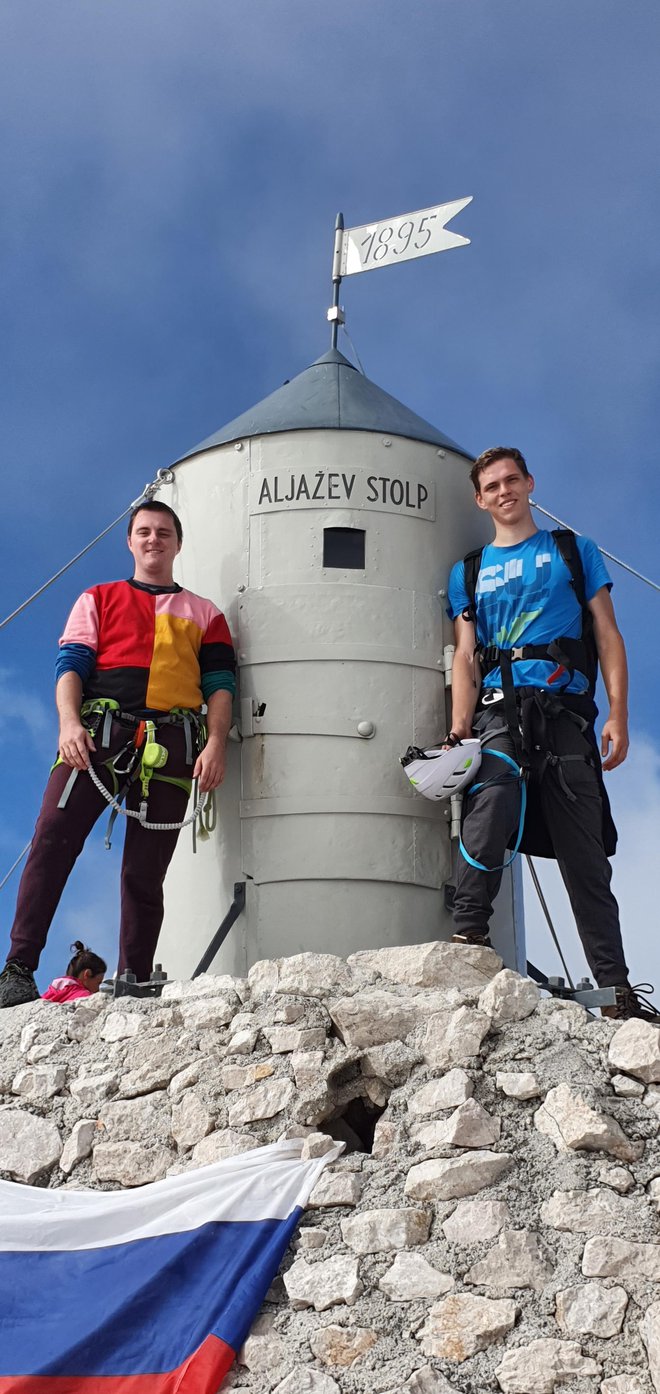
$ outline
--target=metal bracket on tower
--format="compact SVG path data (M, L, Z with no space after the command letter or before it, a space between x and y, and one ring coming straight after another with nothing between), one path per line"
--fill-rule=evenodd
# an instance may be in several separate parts
M234 898L228 911L199 962L192 975L193 979L206 972L211 965L218 951L228 934L235 921L245 908L246 898L246 882L242 881L234 884Z
M585 977L578 982L574 988L568 987L564 978L560 976L547 976L527 960L527 973L531 977L552 996L565 1000L576 1002L590 1009L594 1007L611 1006L616 1004L616 991L614 987L600 988L595 988L590 979Z

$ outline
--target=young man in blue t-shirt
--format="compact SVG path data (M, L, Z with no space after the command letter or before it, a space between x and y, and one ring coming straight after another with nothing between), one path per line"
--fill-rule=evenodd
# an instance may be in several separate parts
M552 533L536 528L529 503L535 483L519 450L498 446L479 455L471 471L477 506L491 516L495 531L493 542L482 550L472 598L463 560L451 568L448 613L455 623L455 650L452 683L452 723L447 745L477 733L484 743L477 790L465 796L462 838L466 855L460 855L454 904L455 942L488 944L488 924L509 847L514 844L521 814L521 782L510 765L487 751L500 750L525 768L529 798L522 849L556 858L569 895L585 954L598 986L617 988L617 1005L604 1011L617 1017L643 1016L660 1022L660 1017L641 1004L629 983L608 856L616 845L593 727L596 714L590 646L594 644L610 706L600 742L605 771L620 765L628 752L626 653L610 597L611 580L595 542L575 537L593 638L588 637L571 572Z

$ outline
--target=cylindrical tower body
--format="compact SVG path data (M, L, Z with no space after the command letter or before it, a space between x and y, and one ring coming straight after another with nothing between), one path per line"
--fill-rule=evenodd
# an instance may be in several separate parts
M464 452L369 382L335 351L176 465L174 485L162 494L181 515L185 537L177 579L223 606L235 638L241 672L237 713L241 744L229 744L228 777L218 795L218 827L194 854L184 832L166 882L166 918L159 954L169 974L189 976L231 903L235 882L246 882L246 906L214 963L214 970L243 973L253 961L309 949L344 954L363 948L450 937L452 927L443 892L453 870L448 805L435 805L414 794L397 760L408 744L432 744L446 731L445 674L453 628L445 614L447 577L452 561L485 538L482 521L474 508ZM522 926L512 877L506 875L496 941L508 964L520 963Z

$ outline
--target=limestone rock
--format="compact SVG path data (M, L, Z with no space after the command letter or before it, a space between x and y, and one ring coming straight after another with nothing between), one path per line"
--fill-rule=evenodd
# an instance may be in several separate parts
M227 1055L248 1055L252 1053L255 1047L259 1033L258 1028L252 1027L244 1027L239 1030L235 1030L230 1039L227 1046ZM232 1026L235 1027L235 1018Z
M50 1058L62 1047L62 1041L52 1041L48 1043L38 1044L31 1047L27 1053L27 1058L28 1064L39 1064L43 1063Z
M415 1129L415 1138L424 1147L452 1146L468 1148L477 1148L490 1147L500 1139L501 1123L499 1118L490 1114L474 1099L469 1099L457 1108L450 1118Z
M650 1023L636 1018L624 1022L612 1036L609 1049L609 1065L648 1084L660 1082L660 1031Z
M182 1057L182 1048L179 1040L169 1038L136 1041L126 1061L128 1069L121 1081L120 1091L122 1096L127 1098L140 1096L168 1086L173 1077L192 1061Z
M372 1156L377 1159L388 1155L399 1150L403 1142L403 1129L390 1118L384 1115L379 1118L375 1128L372 1147Z
M323 1311L340 1304L353 1305L364 1290L358 1275L358 1260L350 1255L338 1254L310 1265L305 1258L298 1258L284 1275L284 1283L292 1308L296 1310L311 1306L317 1311Z
M192 1161L195 1167L205 1166L253 1149L259 1146L259 1141L254 1135L229 1129L224 1129L210 1133L199 1141L194 1147L192 1153Z
M513 1164L513 1159L509 1154L486 1151L476 1151L470 1154L449 1160L434 1159L415 1164L408 1173L404 1188L405 1194L419 1200L445 1200L470 1196L493 1184L505 1174Z
M179 1003L220 996L224 996L229 1000L244 1001L247 985L244 980L236 979L229 975L205 973L191 980L173 980L164 984L161 996L161 1002Z
M660 1244L632 1242L619 1239L597 1236L587 1240L584 1250L581 1270L586 1277L618 1277L631 1280L644 1279L660 1283Z
M329 1325L316 1330L310 1339L310 1347L314 1355L326 1365L344 1367L350 1367L375 1344L378 1338L375 1332L367 1328L357 1326L348 1328L336 1325Z
M362 1182L359 1176L347 1173L334 1173L326 1171L322 1173L311 1193L308 1203L309 1208L336 1207L353 1207L358 1204L361 1196Z
M264 1060L247 1066L233 1065L225 1065L220 1072L220 1077L223 1088L228 1092L245 1089L255 1083L274 1075L274 1067L272 1061Z
M170 1105L163 1090L151 1095L129 1100L111 1100L102 1105L99 1116L100 1133L97 1141L147 1143L155 1141L164 1144L169 1140L171 1123Z
M599 1172L598 1177L599 1181L622 1195L626 1194L634 1187L635 1183L634 1177L628 1169L624 1167L612 1166L604 1166Z
M330 1003L329 1008L332 1020L341 1038L348 1047L364 1049L407 1037L418 1023L420 1016L415 999L383 991L372 990L361 992L354 997L345 997Z
M274 1054L289 1053L296 1051L309 1051L325 1047L326 1031L321 1027L300 1028L295 1026L282 1025L264 1029L263 1033L267 1040Z
M405 1083L419 1057L398 1040L374 1047L363 1054L359 1065L364 1077L380 1079L388 1086L395 1087Z
M301 1156L301 1160L306 1160L315 1159L326 1155L335 1149L337 1145L334 1139L321 1132L316 1132L308 1135L304 1140Z
M660 1394L660 1302L654 1302L648 1307L639 1327L640 1333L646 1349L649 1363L649 1370L656 1394Z
M427 1355L457 1363L461 1363L480 1350L503 1338L514 1326L516 1318L516 1305L510 1298L496 1300L461 1294L455 1294L434 1305L431 1309L419 1333L422 1351Z
M75 1097L81 1107L88 1113L96 1115L103 1102L109 1097L117 1092L119 1081L118 1075L113 1071L91 1076L84 1075L72 1081L69 1087L71 1095Z
M63 1149L59 1162L60 1169L68 1175L79 1162L85 1159L90 1155L96 1131L96 1124L94 1120L80 1120L75 1125Z
M178 1146L185 1148L193 1146L212 1131L214 1121L201 1097L194 1089L185 1091L180 1101L174 1103L172 1110L171 1133Z
M429 1365L425 1365L413 1373L409 1380L408 1379L402 1388L410 1394L457 1394L456 1387L450 1384L442 1374ZM399 1394L399 1390L391 1392L393 1394Z
M452 1243L471 1244L483 1242L496 1237L505 1225L510 1223L512 1218L507 1203L500 1201L467 1201L460 1201L455 1209L442 1226L446 1238Z
M326 1242L329 1234L321 1228L309 1226L299 1228L296 1246L303 1250L310 1251L314 1251L322 1247Z
M530 1287L539 1293L551 1279L554 1271L549 1251L535 1232L522 1229L505 1231L500 1234L497 1245L481 1260L472 1266L464 1276L465 1283L505 1290Z
M603 1368L593 1360L582 1356L579 1342L549 1339L539 1339L507 1352L502 1362L495 1372L503 1394L553 1394L556 1384L573 1376L583 1377L598 1376Z
M248 980L251 992L257 997L267 997L274 993L288 993L317 998L323 997L329 992L350 990L359 985L361 978L356 979L350 967L338 956L324 953L304 952L285 958L255 963L249 971Z
M523 977L510 969L504 967L488 984L481 993L478 1002L478 1009L491 1018L493 1028L497 1029L505 1023L523 1020L534 1012L538 1004L540 996L538 985L527 977Z
M642 1097L644 1093L644 1084L640 1081L623 1074L617 1074L612 1077L611 1082L614 1091L617 1096L626 1098L637 1097Z
M490 1017L475 1008L464 1006L453 1012L443 1012L433 1015L428 1022L422 1042L423 1055L425 1062L434 1068L448 1070L453 1066L462 1065L479 1055L482 1042L490 1027Z
M0 1170L8 1173L12 1180L32 1185L51 1169L59 1159L62 1151L62 1142L59 1131L51 1121L19 1109L8 1108L0 1111Z
M621 1287L606 1288L596 1282L574 1286L558 1292L556 1300L556 1319L560 1327L570 1335L592 1335L609 1339L621 1331L628 1302L628 1293Z
M237 1356L237 1364L242 1365L252 1371L262 1372L270 1375L277 1372L284 1373L287 1367L293 1363L289 1344L273 1329L273 1317L267 1314L261 1314L253 1324L249 1335Z
M12 1092L25 1098L47 1100L60 1093L66 1084L67 1074L67 1067L59 1065L37 1065L20 1070L15 1077L12 1086Z
M341 1394L341 1390L337 1384L329 1375L308 1366L298 1366L273 1390L272 1394Z
M168 1086L168 1092L172 1100L179 1098L184 1091L199 1082L202 1066L201 1061L190 1064L173 1076Z
M297 1089L303 1090L318 1086L324 1062L324 1051L318 1051L308 1052L302 1051L293 1053L291 1057L291 1065Z
M433 941L429 943L361 951L349 956L348 963L352 966L376 973L391 981L414 987L433 987L449 989L479 989L501 969L502 961L492 950Z
M515 1072L497 1071L496 1076L496 1085L506 1095L522 1101L528 1100L540 1095L541 1090L534 1074L529 1072Z
M258 1084L247 1093L235 1098L229 1107L228 1118L230 1126L273 1117L282 1111L294 1096L294 1087L291 1081L280 1077L268 1082Z
M635 1204L600 1188L592 1188L586 1191L554 1191L549 1199L541 1207L541 1217L544 1223L560 1230L595 1235L620 1234L635 1216Z
M635 1374L626 1373L606 1379L600 1385L600 1394L648 1394L648 1385Z
M615 1120L610 1115L594 1110L580 1094L575 1092L566 1084L562 1083L549 1091L544 1102L534 1115L534 1122L538 1131L550 1137L558 1151L573 1150L604 1151L625 1162L631 1162L640 1158L644 1150L644 1143L631 1142Z
M160 1179L165 1176L172 1160L172 1155L166 1148L156 1145L149 1147L142 1143L121 1141L100 1143L93 1149L93 1168L96 1179L100 1181L115 1181L126 1187L137 1187Z
M392 1300L398 1302L436 1298L450 1291L455 1284L451 1275L439 1272L420 1253L401 1252L396 1255L393 1263L380 1280L378 1286Z
M99 993L87 998L78 999L71 1004L67 1012L66 1033L70 1040L80 1042L84 1040L95 1021L106 1009L106 1001Z
M210 995L197 1000L183 1000L175 1005L175 1017L186 1030L196 1033L206 1030L219 1031L230 1024L236 1012L237 1000L235 996L231 997Z
M110 1010L107 1014L101 1030L101 1038L108 1042L115 1042L132 1038L139 1034L145 1023L144 1017L137 1013L125 1013L118 1011Z
M438 1112L455 1108L466 1102L474 1093L474 1084L467 1072L458 1067L451 1070L440 1078L431 1080L420 1088L408 1101L408 1109L411 1114L422 1117Z
M341 1221L342 1236L345 1243L357 1254L370 1254L390 1250L405 1249L426 1242L429 1236L432 1214L426 1209L393 1208L366 1210Z

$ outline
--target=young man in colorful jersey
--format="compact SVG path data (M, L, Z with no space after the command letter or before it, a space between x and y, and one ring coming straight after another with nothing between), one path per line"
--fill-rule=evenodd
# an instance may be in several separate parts
M519 450L496 446L478 457L471 472L477 506L491 516L495 532L493 542L482 550L473 604L466 583L466 561L455 563L450 575L448 613L455 623L455 650L452 679L452 723L447 745L476 734L485 742L476 790L464 796L463 846L469 857L460 854L454 903L455 943L488 944L488 923L508 852L515 841L521 814L521 780L489 748L503 752L526 768L529 800L522 850L556 858L568 892L587 961L599 987L616 987L617 1006L603 1010L618 1017L645 1016L660 1023L656 1013L642 1005L629 984L608 855L614 851L616 836L603 783L593 724L597 713L590 679L588 646L583 644L583 615L569 569L551 532L537 529L529 506L534 481ZM610 597L611 580L595 542L576 536L594 641L610 708L600 738L604 770L612 770L623 762L628 750L626 653ZM573 657L563 665L559 654L541 656L562 637Z
M167 505L152 500L136 508L129 519L128 546L134 558L133 579L94 586L77 599L61 638L56 670L56 702L59 719L58 761L51 772L20 886L7 963L0 977L0 1008L39 997L33 976L66 881L89 832L107 804L87 772L91 765L108 789L121 788L130 771L134 776L126 794L126 807L137 811L142 800L139 751L143 745L146 719L155 722L157 743L168 750L164 770L156 769L148 782L147 818L150 823L180 823L185 817L191 779L198 778L200 793L214 790L224 779L226 741L235 687L235 655L226 621L215 605L173 582L173 564L183 542L180 520ZM153 831L127 818L121 877L121 916L118 972L132 971L140 982L149 978L163 917L163 883L179 831ZM200 733L199 712L206 702L206 743L192 738Z

